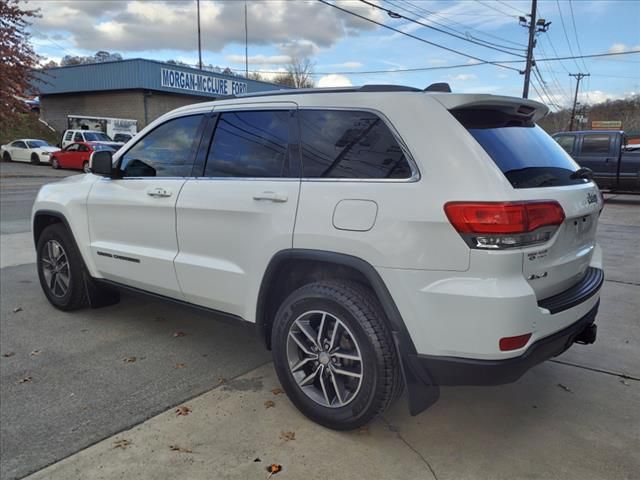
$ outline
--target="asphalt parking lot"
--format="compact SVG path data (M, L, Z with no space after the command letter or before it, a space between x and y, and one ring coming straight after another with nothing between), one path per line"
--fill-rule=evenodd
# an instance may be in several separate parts
M307 421L278 390L269 355L246 327L218 321L205 314L144 297L125 295L118 306L66 314L49 306L38 285L29 237L28 217L35 193L41 184L74 172L57 172L45 166L2 164L0 174L2 248L12 255L4 255L0 279L0 478L9 480L32 474L35 479L152 478L266 478L265 466L270 462L284 465L278 478L439 478L640 479L640 246L640 196L610 195L600 221L599 240L604 249L606 277L598 323L599 340L592 346L576 346L560 357L535 368L515 384L498 387L446 387L438 404L416 417L409 416L404 397L382 419L355 433L332 432ZM176 415L175 406L188 405L189 415Z

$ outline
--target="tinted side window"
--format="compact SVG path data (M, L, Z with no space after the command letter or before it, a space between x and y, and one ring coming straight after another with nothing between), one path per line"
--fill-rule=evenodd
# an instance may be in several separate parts
M25 142L19 141L13 144L14 147L19 148L26 148Z
M70 141L73 135L73 133L74 132L70 131L66 133L65 137L65 141Z
M369 179L392 178L410 178L412 174L409 164L391 131L378 116L370 112L334 110L301 110L300 115L300 123L303 170L303 177L312 178L322 177L333 178L360 178Z
M564 136L559 136L555 138L556 142L567 152L571 154L573 152L575 141L575 136L563 135Z
M208 156L205 171L205 176L210 177L286 177L289 173L287 157L289 138L289 111L248 111L228 112L220 114Z
M591 155L601 155L599 154L607 155L610 150L610 145L611 137L608 135L584 135L582 143L582 154Z
M169 120L156 128L139 140L121 159L120 169L124 177L147 177L151 176L166 177L182 177L191 175L195 156L195 149L198 143L199 127L204 115L193 115Z
M84 141L82 134L79 132L77 132L74 137L74 141L76 142L80 142Z

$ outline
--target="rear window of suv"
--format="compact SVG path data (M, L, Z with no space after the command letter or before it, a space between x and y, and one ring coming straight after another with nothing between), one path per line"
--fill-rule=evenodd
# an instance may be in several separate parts
M514 188L534 188L558 186L586 183L588 180L570 177L579 167L557 142L538 126L534 124L498 111L484 110L459 110L451 112L483 148L507 178Z

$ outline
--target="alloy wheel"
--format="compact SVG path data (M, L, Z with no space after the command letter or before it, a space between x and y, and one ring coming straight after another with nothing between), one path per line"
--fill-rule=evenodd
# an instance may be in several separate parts
M362 384L363 376L363 363L360 349L355 337L346 324L334 315L325 311L315 310L306 312L298 317L290 326L287 339L287 358L291 374L304 394L320 405L331 408L344 407L356 397Z
M70 270L69 261L66 253L60 243L55 240L48 240L44 246L41 256L41 263L46 284L51 294L59 298L64 297L69 290L70 280Z

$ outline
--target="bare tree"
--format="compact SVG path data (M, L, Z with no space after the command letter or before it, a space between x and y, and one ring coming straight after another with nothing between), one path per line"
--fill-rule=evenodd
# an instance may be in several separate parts
M35 68L39 59L29 42L29 33L25 31L29 23L28 19L38 15L38 11L21 9L17 0L0 0L0 130L5 130L11 123L17 119L20 113L28 110L28 106L21 99L29 95Z
M313 71L316 64L307 57L293 57L283 73L276 76L272 81L275 83L294 88L311 88L315 85L312 79Z

